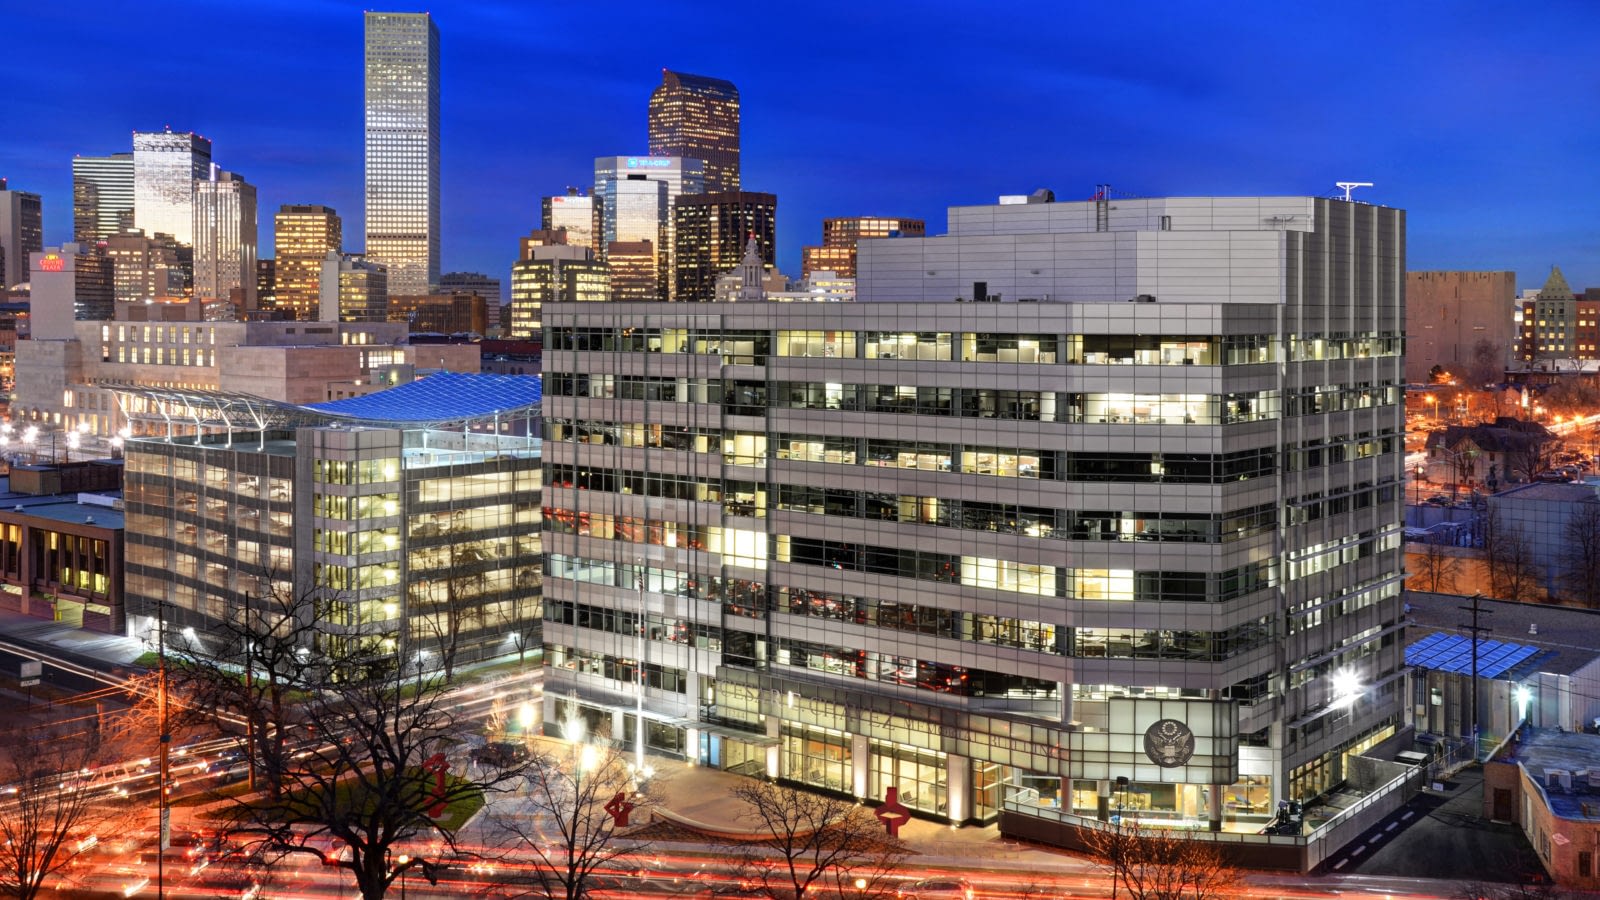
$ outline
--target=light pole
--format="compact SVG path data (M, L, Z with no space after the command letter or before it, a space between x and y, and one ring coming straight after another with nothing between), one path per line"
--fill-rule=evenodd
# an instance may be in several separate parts
M1425 469L1424 465L1416 465L1414 472L1414 480L1416 499L1414 505L1421 505L1421 496L1422 485Z
M1438 425L1437 402L1437 397L1431 394L1425 395L1425 402L1431 406L1431 415L1432 423Z

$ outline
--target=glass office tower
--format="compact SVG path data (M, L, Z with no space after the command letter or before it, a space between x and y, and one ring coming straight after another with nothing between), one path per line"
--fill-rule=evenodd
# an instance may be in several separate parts
M366 12L365 17L366 257L387 267L391 294L412 295L429 294L439 275L440 216L439 197L439 34L428 13Z
M600 206L598 244L608 252L612 242L631 243L649 240L656 253L657 299L672 299L675 295L672 258L675 236L672 209L679 196L702 194L705 189L705 166L700 160L674 157L618 157L596 158L594 199Z
M134 226L135 184L133 153L129 152L97 157L77 156L72 160L74 227L74 241L90 243L117 235Z
M169 130L161 132L134 132L134 226L153 236L158 233L172 235L178 243L193 246L193 210L195 183L208 179L212 160L212 146L209 140L191 132L175 133Z

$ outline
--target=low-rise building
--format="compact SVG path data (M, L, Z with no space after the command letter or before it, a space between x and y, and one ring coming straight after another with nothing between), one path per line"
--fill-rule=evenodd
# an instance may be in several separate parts
M1600 847L1600 736L1558 729L1522 728L1512 740L1507 741L1484 767L1484 816L1493 820L1514 822L1523 830L1552 879L1562 886L1587 890L1600 889L1600 873L1596 867L1596 854Z
M124 521L120 497L121 464L110 460L55 465L14 466L8 476L0 478L0 608L36 617L73 624L95 632L120 633L124 625L122 590Z

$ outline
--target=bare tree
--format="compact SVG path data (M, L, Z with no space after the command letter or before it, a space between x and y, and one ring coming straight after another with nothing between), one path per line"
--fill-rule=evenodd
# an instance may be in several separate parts
M1490 593L1497 598L1521 601L1534 599L1538 585L1538 570L1532 548L1520 529L1506 522L1500 511L1495 506L1489 506L1479 519L1484 551L1484 561L1490 583Z
M1503 381L1505 374L1504 350L1494 342L1483 337L1473 344L1471 361L1468 370L1469 385L1474 389L1481 389L1488 385L1494 385ZM1496 412L1498 415L1499 392L1495 392Z
M625 830L607 807L612 804L649 805L647 795L636 790L634 775L623 754L613 745L574 743L568 753L542 755L535 759L522 782L527 807L497 817L497 822L514 845L513 852L531 855L535 863L526 877L538 887L537 896L566 900L580 900L590 894L597 871L616 866L647 851L648 845L637 840L617 841Z
M1505 466L1508 473L1517 475L1524 481L1531 481L1536 475L1549 469L1552 463L1557 442L1545 434L1529 433L1520 437L1517 445L1505 453Z
M1413 589L1424 590L1435 593L1454 589L1456 575L1459 569L1459 559L1451 552L1453 548L1434 540L1430 537L1421 544L1418 552L1413 555L1417 568L1412 581Z
M1536 882L1498 883L1475 881L1462 883L1456 895L1461 900L1563 900L1567 895L1549 881L1542 880Z
M1588 607L1600 606L1600 503L1591 501L1577 504L1564 530L1564 543L1561 549L1562 581L1568 595Z
M481 802L487 794L506 790L523 770L516 764L474 778L448 772L448 752L460 744L463 732L447 708L437 682L425 678L417 669L402 670L393 656L371 655L363 641L341 644L339 635L323 635L317 646L344 650L332 659L315 651L303 663L318 689L301 700L303 721L315 739L289 755L283 774L285 789L279 798L238 798L229 813L226 829L230 837L263 852L307 854L351 873L364 900L382 900L391 885L409 871L418 870L431 881L455 848L455 831L437 816L459 803ZM395 852L397 848L414 846L421 838L436 839L443 855L413 857Z
M1201 840L1179 831L1127 823L1088 830L1085 838L1089 854L1113 877L1113 897L1118 897L1119 888L1132 900L1212 900L1229 895L1239 880L1239 871L1228 862L1220 846L1214 842Z
M49 878L66 868L88 843L89 832L102 815L93 800L96 785L87 773L99 743L92 734L68 734L59 727L41 726L10 731L0 743L0 778L11 789L0 803L0 895L26 900L38 896Z
M887 881L908 853L903 843L887 836L883 827L868 810L849 799L797 790L767 782L750 780L736 785L731 793L748 807L740 817L753 824L760 839L731 846L743 872L772 900L803 900L815 896L846 898L885 893Z
M301 723L302 705L296 701L319 686L307 681L307 660L335 601L320 587L298 593L266 578L262 594L202 638L179 635L172 637L181 662L169 668L172 689L190 708L230 714L246 723L246 750L253 786L258 767L272 796L279 796L289 763L289 736Z

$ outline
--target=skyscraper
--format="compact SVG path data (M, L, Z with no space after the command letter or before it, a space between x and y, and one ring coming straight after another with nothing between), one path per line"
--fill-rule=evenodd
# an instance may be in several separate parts
M674 209L676 244L673 256L675 271L675 298L686 303L713 300L717 277L737 267L744 255L747 243L753 238L757 243L761 259L770 266L775 260L775 223L777 199L774 194L753 192L723 192L680 197Z
M319 274L320 298L320 311L316 318L328 322L381 322L387 320L389 303L386 271L382 265L366 260L359 256L342 254L330 250L326 255Z
M1114 784L1140 799L1140 824L1255 835L1281 800L1314 801L1346 778L1351 757L1405 732L1402 471L1405 212L1316 197L1194 197L952 208L947 236L862 242L857 303L760 302L701 305L690 323L676 308L647 303L551 303L544 312L546 703L574 703L602 721L627 721L642 690L648 741L696 760L874 800L893 787L904 805L954 823L1026 816L1021 832L1049 836L1067 814L1106 821ZM721 477L661 475L721 467ZM650 528L632 526L647 504Z
M598 243L607 249L612 242L632 243L649 240L656 253L658 299L670 299L675 292L671 256L674 243L673 204L680 196L704 193L704 165L699 159L625 156L596 158L594 198L600 206L600 232L595 236Z
M192 246L194 242L194 191L195 183L209 179L213 146L209 140L193 133L174 133L169 129L162 132L137 132L133 133L134 199L134 226L141 229L148 235L163 233L172 235L179 243Z
M0 178L0 292L9 287L28 282L30 278L30 255L43 250L42 203L40 194L8 189L6 179Z
M581 246L589 248L597 258L602 254L595 240L596 219L595 197L581 195L574 189L569 189L568 194L542 198L541 209L541 231L552 231L563 229L567 231L566 243L571 246Z
M320 205L282 205L274 218L275 260L274 308L285 311L283 317L306 320L317 320L322 300L322 270L330 252L339 253L342 249L342 221L334 209Z
M529 340L542 338L542 306L549 302L603 301L609 299L610 283L608 265L595 259L588 246L563 244L553 238L561 236L571 239L571 232L537 231L523 239L520 259L513 264L511 278L511 322L506 336L512 339Z
M366 258L386 266L391 294L427 294L437 282L440 270L439 119L439 33L428 13L366 12L365 17L365 86Z
M72 162L73 186L74 241L91 242L123 233L134 225L135 191L134 156L132 151L101 156L76 156Z
M684 157L703 161L705 165L705 189L708 193L740 190L740 104L738 90L732 83L724 80L663 70L662 82L651 95L648 113L649 151L652 156Z
M808 278L813 272L830 271L841 278L854 278L856 274L857 245L859 240L869 238L906 237L920 237L925 235L925 222L920 219L898 217L861 216L826 218L823 223L823 241L821 246L807 246L802 248L802 278Z
M202 298L233 299L236 290L240 310L256 310L258 233L256 189L235 173L218 170L214 167L210 178L194 184L194 295Z
M146 236L140 229L129 229L121 233L100 239L99 243L114 266L115 299L120 302L142 302L159 298L182 297L184 293L185 267L178 255L176 243L169 235Z

